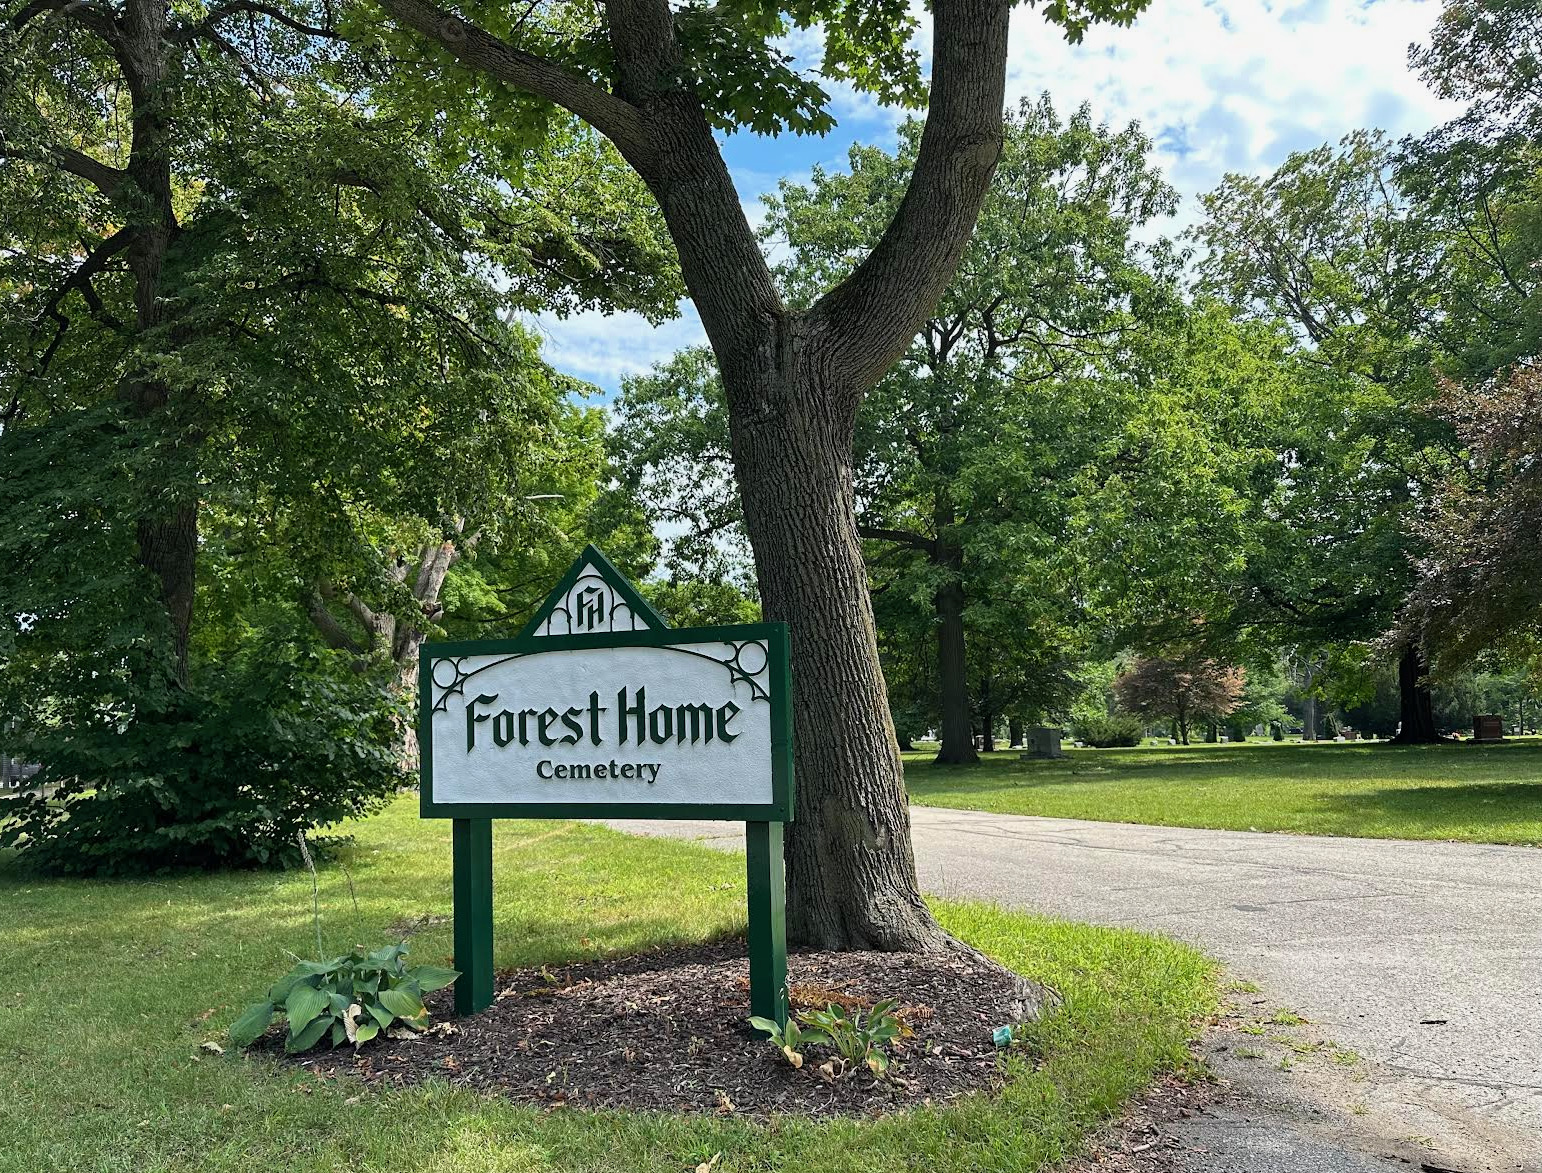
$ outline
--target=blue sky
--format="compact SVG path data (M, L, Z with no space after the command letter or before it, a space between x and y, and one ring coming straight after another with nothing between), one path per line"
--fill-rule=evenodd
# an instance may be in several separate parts
M1214 187L1226 172L1268 173L1291 152L1335 141L1358 127L1381 127L1396 137L1423 130L1452 116L1454 109L1434 98L1405 66L1408 45L1425 39L1441 7L1437 0L1156 0L1132 29L1096 28L1074 48L1028 6L1015 10L1007 77L1010 102L1048 91L1063 114L1088 101L1096 119L1118 125L1137 120L1156 143L1156 159L1183 197L1183 208L1164 230L1179 233L1198 217L1198 196ZM559 368L613 392L626 374L642 372L682 347L705 340L688 302L677 319L654 329L637 316L587 314L539 320L547 358ZM805 179L815 164L841 168L853 141L891 145L901 113L883 109L861 94L837 89L832 98L840 126L825 138L730 136L723 149L745 207L755 214L761 196L782 178Z

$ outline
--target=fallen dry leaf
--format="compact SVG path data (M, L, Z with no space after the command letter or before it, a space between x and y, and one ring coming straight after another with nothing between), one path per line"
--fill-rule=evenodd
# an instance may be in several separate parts
M224 1048L219 1044L211 1040L207 1040L201 1044L201 1050L214 1054L219 1055L224 1053Z
M722 1156L722 1152L718 1151L709 1161L699 1163L695 1168L694 1173L713 1173Z

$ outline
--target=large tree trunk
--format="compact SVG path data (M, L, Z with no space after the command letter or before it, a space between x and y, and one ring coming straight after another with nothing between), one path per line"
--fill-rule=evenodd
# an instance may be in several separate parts
M734 421L733 438L739 484L766 617L791 625L797 813L786 837L788 931L790 939L831 949L929 950L943 946L944 937L918 894L901 769L877 652L866 570L856 532L849 424L797 409L813 395L787 396L785 410ZM767 371L767 382L779 381L779 374Z
M114 46L133 100L130 151L124 175L135 190L127 261L134 279L135 325L141 334L164 325L163 271L177 227L173 201L171 170L172 129L166 122L168 103L165 88L170 53L166 33L170 8L163 0L130 0L124 7ZM170 626L176 678L186 684L195 588L198 503L196 497L182 496L154 506L136 522L138 562L155 577ZM170 389L159 376L143 372L130 377L121 392L137 414L148 419L173 407ZM175 462L198 443L183 431L167 456ZM166 477L186 484L185 469L169 468Z
M178 502L163 516L140 519L137 524L137 546L139 562L155 576L170 625L176 678L184 685L187 681L190 639L194 602L197 541L197 507L195 502Z
M1408 645L1399 660L1399 679L1401 726L1393 741L1402 744L1427 744L1441 741L1434 719L1432 694L1426 677L1427 667L1421 651L1416 645Z
M1310 742L1318 741L1318 704L1315 696L1309 695L1304 698L1303 705L1303 740Z
M1008 721L1008 732L1009 748L1018 748L1023 745L1024 729L1024 723L1020 717L1010 717Z
M940 764L973 764L979 760L973 744L971 709L967 680L966 641L963 616L965 600L963 586L955 573L936 594L937 642L941 713L941 743L935 761ZM953 551L944 552L944 558L950 557Z

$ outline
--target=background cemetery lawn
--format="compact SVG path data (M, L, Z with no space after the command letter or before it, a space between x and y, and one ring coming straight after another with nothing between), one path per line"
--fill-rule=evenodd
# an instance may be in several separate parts
M1256 743L1122 749L1068 749L1062 761L1022 761L1016 749L983 755L979 766L934 766L928 753L905 754L906 783L913 803L1006 813L1177 826L1385 838L1444 839L1516 844L1542 844L1542 739L1528 738L1493 744L1464 743L1411 747L1355 743Z
M392 1092L324 1082L266 1058L201 1052L205 1040L229 1044L223 1028L291 963L287 953L315 953L308 875L264 873L184 876L148 881L44 881L18 873L0 856L0 982L0 1097L6 1122L0 1169L156 1170L160 1169L549 1170L688 1170L722 1152L718 1172L772 1169L1036 1169L1064 1155L1093 1126L1160 1070L1183 1065L1192 1022L1214 1004L1211 966L1193 950L1156 938L1005 913L986 906L944 905L938 910L950 928L1013 967L1054 984L1067 997L1065 1010L1035 1032L1043 1063L1016 1065L1004 1095L870 1122L783 1120L766 1127L731 1119L534 1110L440 1085ZM499 967L563 961L741 930L745 896L742 859L688 844L635 838L581 823L509 822L495 829ZM343 871L333 864L321 876L323 927L328 953L410 932L417 961L445 962L450 948L449 822L418 820L415 798L402 798L385 813L349 826L357 841L347 854L359 904L355 914Z

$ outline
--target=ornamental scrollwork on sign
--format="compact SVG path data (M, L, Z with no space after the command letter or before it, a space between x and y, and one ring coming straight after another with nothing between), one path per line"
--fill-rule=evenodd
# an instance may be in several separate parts
M724 654L717 656L688 646L662 645L655 650L674 652L715 663L727 669L733 686L744 683L749 685L752 699L769 703L769 650L765 642L758 640L721 643ZM539 650L505 655L467 670L465 663L470 657L444 657L434 661L431 674L434 697L431 713L446 712L451 696L464 696L466 681L491 668L525 657L544 654Z

